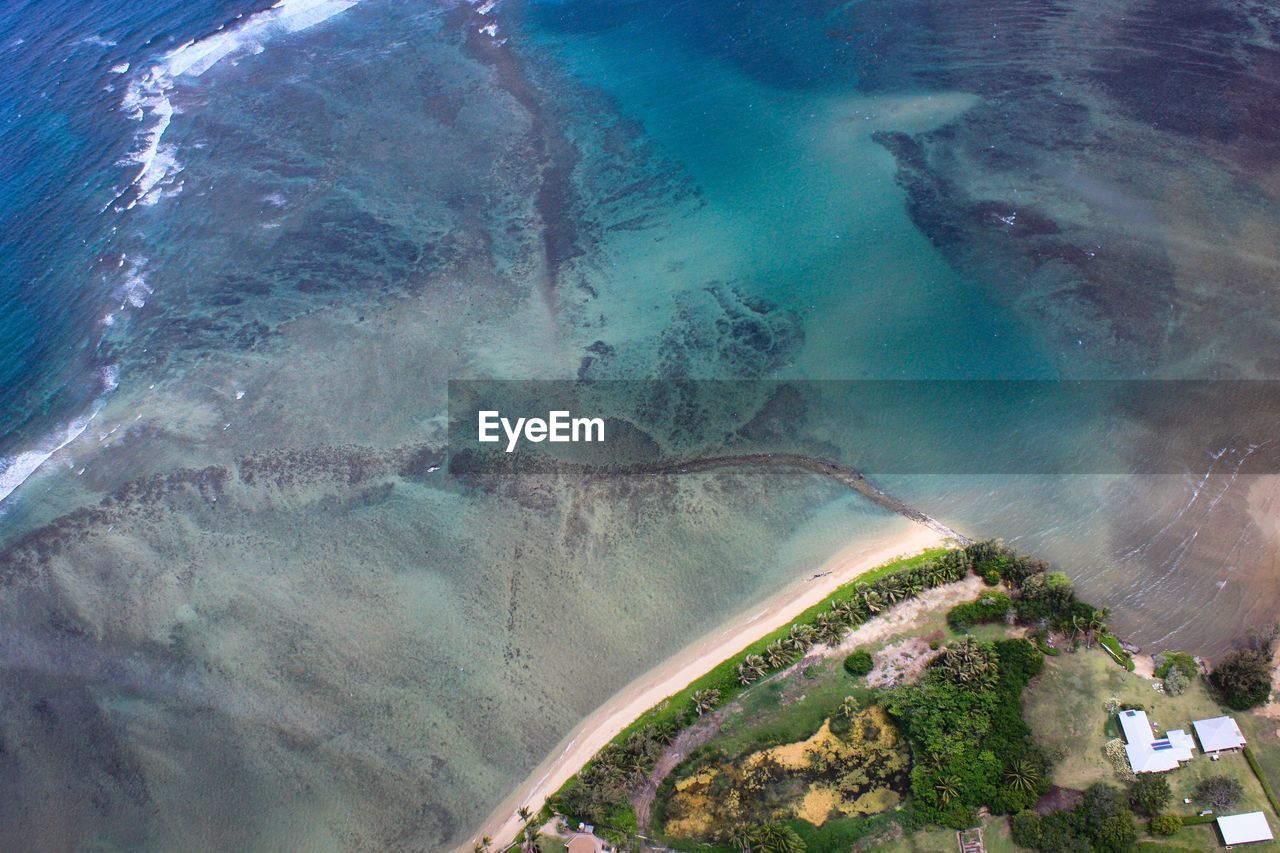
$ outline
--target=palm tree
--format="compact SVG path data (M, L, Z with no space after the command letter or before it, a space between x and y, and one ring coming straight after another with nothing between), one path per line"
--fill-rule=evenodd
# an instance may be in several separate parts
M522 806L517 809L517 815L522 823L527 822L531 816L531 811L528 806Z
M861 710L861 703L855 696L849 696L844 699L841 704L840 709L842 715L851 722L853 721Z
M1106 620L1109 616L1109 608L1093 609L1087 624L1088 631L1086 641L1087 645L1091 645L1092 639L1098 635L1105 633L1107 629Z
M783 640L775 640L768 645L764 651L763 656L766 662L770 667L775 669L780 668L791 662L793 653L787 648Z
M964 685L987 685L997 677L997 671L985 649L972 636L966 638L948 647L941 658L941 667L953 683Z
M839 619L834 613L828 612L818 613L814 624L816 641L829 645L835 645L842 639L844 632L844 627Z
M934 786L941 802L944 806L948 804L959 795L959 781L955 776L949 775L944 775L937 779Z
M878 613L883 607L885 602L884 597L878 590L872 588L865 583L859 583L856 587L857 594L862 598L865 607L871 613Z
M522 853L540 853L540 845L537 843L540 836L540 831L533 823L529 823L524 827L523 834L523 841L521 847Z
M755 845L752 849L761 853L802 853L806 848L805 843L794 830L787 826L775 822L758 827L754 834Z
M784 643L792 650L799 653L807 651L813 645L815 638L815 630L811 625L805 624L793 625Z
M896 576L890 576L883 579L879 582L878 587L885 600L891 604L895 604L907 597L905 587L901 579Z
M752 654L746 656L738 667L738 674L739 682L744 685L752 683L765 675L767 671L767 664L760 655Z
M756 828L747 824L736 824L729 829L725 840L730 846L743 851L750 850L754 841Z
M719 704L721 697L721 692L717 689L703 689L694 692L692 697L694 704L694 709L698 716L702 716L711 711Z
M1075 640L1080 636L1085 633L1087 623L1080 614L1074 614L1071 620L1071 629L1070 638L1074 644Z
M1039 769L1026 760L1018 759L1011 764L1005 778L1014 789L1028 792L1034 792L1041 778Z
M843 623L851 626L857 624L861 619L861 615L857 604L851 599L842 599L831 603L832 610Z

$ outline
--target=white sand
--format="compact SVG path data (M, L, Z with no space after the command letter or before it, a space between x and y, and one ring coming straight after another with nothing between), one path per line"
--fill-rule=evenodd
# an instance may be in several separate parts
M814 572L784 589L766 603L741 614L720 629L699 640L622 689L575 728L546 760L492 813L475 837L493 837L497 850L516 837L522 827L515 810L523 804L536 813L547 799L618 733L654 705L686 687L692 681L759 638L785 624L832 593L837 587L897 557L908 556L945 543L942 534L914 523L904 534L871 543L863 542L840 551ZM474 840L458 849L469 850ZM808 579L817 572L822 577Z

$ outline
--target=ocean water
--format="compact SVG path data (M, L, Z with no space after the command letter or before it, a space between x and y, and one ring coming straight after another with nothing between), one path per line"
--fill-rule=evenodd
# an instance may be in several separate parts
M1277 161L1275 28L1258 11L1225 4L828 2L289 0L279 4L102 2L6 5L0 59L0 585L0 847L19 849L442 849L467 843L479 821L598 703L634 676L853 541L882 541L907 523L811 475L764 470L599 480L547 475L478 484L450 476L446 458L449 379L675 379L1276 378ZM972 536L999 536L1057 560L1137 643L1215 653L1277 611L1275 478L1247 466L1259 424L1191 410L1186 470L1156 476L893 473L881 485ZM851 462L860 453L838 396L810 418L824 453ZM1134 431L1066 436L1139 456L1171 423L1136 419ZM902 427L946 447L955 425L933 411Z

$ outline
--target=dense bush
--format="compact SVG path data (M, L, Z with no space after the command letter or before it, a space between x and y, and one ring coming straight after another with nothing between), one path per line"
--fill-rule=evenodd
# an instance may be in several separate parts
M843 665L847 673L853 676L858 677L864 676L871 672L874 667L873 659L871 654L865 650L859 649L854 652L845 658Z
M1177 834L1183 828L1183 821L1181 817L1175 814L1162 814L1151 819L1150 826L1152 834L1163 836L1171 836Z
M1043 839L1042 819L1036 812L1029 810L1024 810L1013 816L1010 822L1011 830L1011 839L1017 846L1032 849L1039 849Z
M1271 687L1271 648L1250 648L1229 652L1213 670L1212 681L1222 693L1224 703L1234 710L1246 710L1266 703Z
M1125 807L1121 792L1109 785L1096 784L1087 788L1080 804L1074 809L1057 811L1041 818L1037 826L1028 820L1023 820L1023 837L1029 844L1015 839L1015 843L1035 849L1047 851L1126 851L1132 849L1137 838L1133 813Z
M1184 675L1182 670L1176 667L1171 667L1163 679L1163 686L1166 694L1172 696L1177 696L1183 694L1189 685L1189 679Z
M957 605L949 611L946 618L949 626L956 631L964 631L976 625L1003 622L1013 611L1013 602L1008 596L998 592L989 592L981 595L973 601Z
M1022 718L1021 693L1028 681L1042 670L1043 656L1025 640L1005 640L995 643L979 643L969 638L948 648L917 684L894 690L885 705L899 722L916 758L911 778L914 807L923 820L960 829L971 825L978 806L988 805L1001 814L1028 809L1048 787L1047 763L1031 738L1030 729Z
M1156 666L1155 673L1156 677L1164 679L1175 669L1189 680L1195 679L1199 674L1199 667L1193 655L1181 652L1162 652L1155 656Z
M1145 773L1138 776L1129 786L1129 799L1134 808L1141 813L1153 817L1161 812L1170 802L1172 795L1168 782L1162 774Z
M1028 577L1047 571L1047 564L1043 561L1018 554L994 539L970 544L964 551L975 575L985 578L989 573L994 572L1013 588L1020 587Z

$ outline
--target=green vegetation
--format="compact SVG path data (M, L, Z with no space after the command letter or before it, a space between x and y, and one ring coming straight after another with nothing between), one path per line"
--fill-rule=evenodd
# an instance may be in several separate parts
M1184 675L1182 670L1175 667L1169 669L1163 680L1163 686L1166 694L1174 696L1180 695L1184 693L1190 684L1188 677Z
M1162 836L1172 836L1180 832L1184 824L1183 820L1180 816L1173 814L1162 814L1153 817L1150 823L1150 830L1152 834Z
M1136 666L1131 656L1123 648L1117 638L1109 634L1104 634L1099 637L1099 643L1106 652L1118 663L1125 667L1128 671L1133 672Z
M1212 672L1212 681L1222 694L1224 704L1235 710L1246 710L1265 703L1268 699L1271 688L1271 665L1274 639L1268 639L1265 643L1248 648L1235 650L1225 655Z
M1276 815L1280 817L1280 804L1270 783L1258 760L1250 747L1246 746L1242 751L1251 770L1257 779L1272 810Z
M698 716L696 696L717 695L716 704L723 704L769 673L787 666L817 642L838 642L844 632L884 609L924 590L963 578L973 565L966 551L936 548L913 557L893 561L862 575L857 581L845 585L789 623L748 646L633 722L549 800L554 809L582 820L626 830L635 829L627 794L629 788L648 773L660 752L676 733Z
M1135 810L1150 817L1155 817L1167 807L1172 798L1171 790L1168 782L1164 775L1150 773L1146 773L1137 777L1129 786L1129 801Z
M1154 659L1156 665L1155 674L1156 678L1164 679L1168 677L1171 671L1175 670L1181 673L1188 680L1194 680L1199 674L1199 667L1193 655L1181 652L1163 652L1156 655Z
M947 624L954 631L964 631L978 624L988 624L1012 621L1014 614L1013 602L1008 596L998 592L989 592L981 595L973 601L958 605L950 610L947 615Z
M845 658L843 665L846 672L855 677L859 677L864 676L871 672L874 667L874 662L871 654L865 650L859 649L854 652Z
M1041 669L1043 656L1025 640L1005 640L993 644L967 639L951 646L917 684L893 690L886 706L899 721L917 759L910 778L915 813L928 822L961 829L973 824L978 806L989 805L997 812L1009 813L1030 807L1048 786L1046 761L1031 739L1030 730L1022 718L1020 698L1024 687Z
M1201 679L1194 657L1173 651L1156 659L1164 693L1134 673L1134 660L1107 629L1108 612L1077 599L1071 580L1042 563L988 542L891 563L848 584L792 622L739 652L634 722L558 793L551 805L567 815L631 834L642 830L676 849L777 851L950 850L956 846L953 830L974 826L983 805L997 816L983 820L989 850L1160 850L1202 849L1212 843L1207 819L1180 812L1183 797L1216 811L1266 807L1280 811L1263 767L1280 773L1280 739L1269 730L1261 760L1251 752L1194 763L1172 774L1131 776L1113 715L1122 707L1144 707L1157 727L1166 731L1221 712L1212 694L1249 686L1243 655L1264 649L1257 644L1220 664L1212 681ZM842 659L819 656L801 673L771 679L817 644L835 645L854 627L931 587L957 580L970 571L993 587L945 613L928 614L907 637L891 635ZM629 801L679 729L733 701L732 709L718 712L711 737L664 780L641 828ZM1031 809L1052 784L1085 792L1079 805L1041 815ZM899 687L871 688L864 680L877 658ZM1029 627L1028 639L1011 639L1005 625Z
M1037 850L1054 851L1076 850L1123 851L1131 850L1137 839L1133 813L1125 807L1123 794L1116 788L1103 784L1096 784L1085 790L1082 802L1073 809L1056 811L1042 817L1034 812L1024 811L1015 816L1013 823L1013 840L1021 846Z
M1164 727L1188 729L1191 721L1220 715L1221 710L1202 679L1191 683L1184 694L1177 696L1162 695L1153 690L1148 680L1115 665L1107 655L1095 649L1046 658L1044 671L1024 696L1025 715L1041 748L1055 760L1053 780L1056 785L1081 790L1096 782L1115 782L1118 776L1103 747L1110 738L1119 746L1119 766L1127 770L1128 764L1114 713L1122 707L1144 707L1152 721ZM1199 770L1197 762L1172 777L1175 798L1186 796L1177 790L1183 776L1189 779ZM1206 773L1215 766L1203 761ZM1224 756L1222 766L1232 757Z
M858 709L855 704L845 707L803 740L760 749L738 756L727 756L714 749L705 750L682 766L664 801L662 833L666 838L707 840L736 846L739 829L763 824L779 815L791 815L819 828L829 820L881 813L899 803L906 788L910 757L897 729L879 705Z

